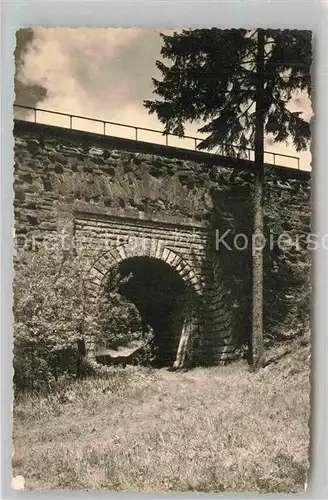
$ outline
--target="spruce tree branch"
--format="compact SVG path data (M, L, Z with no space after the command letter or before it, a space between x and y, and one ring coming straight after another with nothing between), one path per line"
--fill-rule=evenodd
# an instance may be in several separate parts
M255 58L256 56L256 50L254 50L251 48L247 49L249 50L249 54L250 52Z
M252 59L252 60L245 61L241 61L240 65L241 63L241 65L246 64L256 64L256 60Z
M243 75L245 76L235 77L234 76L234 81L244 81L246 79L247 81L248 77L249 76Z
M221 115L225 113L229 108L231 106L234 99L238 93L234 92L231 91L230 94L227 99L228 99L225 105L219 112ZM237 117L237 120L244 116L250 108L254 102L254 98L250 105L245 111L241 113L241 115ZM246 94L247 96L248 91L251 89L252 85L245 89L244 91L240 96L242 99ZM241 103L241 99L240 99L236 102L234 106L234 110L236 110L236 108L240 107Z
M239 120L245 115L254 104L255 102L255 100L253 99L250 104L247 108L247 109L242 112L236 119Z
M255 31L247 38L252 39L255 35L257 38L258 29L253 30Z
M236 64L232 63L223 63L225 64L221 64L220 67L221 68L225 69L236 68ZM256 60L249 60L247 61L240 61L239 65L247 64L251 64L249 63L255 64L256 62Z
M240 97L240 98L237 103L237 106L240 106L241 102L241 98L242 100L246 94L250 91L253 86L253 84L250 84L245 90L244 88L241 94L240 91L241 90L236 90L235 92L231 91L228 93L231 94L231 99L229 95L228 99L230 99L226 102L226 106L230 105L232 99L234 99L238 94Z
M274 51L274 49L271 50L267 53L265 53L265 58L269 57Z
M288 101L282 99L278 97L272 96L272 100L275 105L279 108L281 108L281 103L280 105L279 100L285 104L289 103L290 101L286 100ZM294 119L297 118L297 115L294 114L296 113L291 111L285 106L283 106L284 112L286 112L288 115L293 117Z

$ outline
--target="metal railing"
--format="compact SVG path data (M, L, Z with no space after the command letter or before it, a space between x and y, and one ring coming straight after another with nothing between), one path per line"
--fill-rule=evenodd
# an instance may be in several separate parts
M180 142L185 144L191 141L193 147L186 147L182 146L182 149L199 151L196 146L205 139L197 137L189 136L180 137L174 134L164 132L159 130L153 129L93 118L72 114L38 108L22 105L14 104L14 118L26 121L33 121L36 123L58 126L75 130L91 131L87 127L79 128L76 124L77 120L101 125L99 130L92 132L99 133L105 136L120 137L122 138L124 134L120 135L115 135L109 132L109 127L119 127L133 131L133 137L129 137L136 141L142 141L141 136L143 132L154 134L154 138L160 135L166 146L174 146L169 138L174 138ZM283 166L300 169L300 161L299 157L268 151L264 152L266 163L270 163L276 166ZM50 123L44 120L40 119L40 114L56 116L65 118L66 123L58 124ZM15 115L15 110L27 110L32 116L32 120L28 117L20 118ZM255 157L254 150L250 148L245 148L248 161L254 161ZM222 154L224 144L206 152L212 154ZM157 144L164 144L159 140L152 141L148 139L144 142L154 142ZM233 147L238 150L238 145ZM181 148L181 144L177 147ZM283 158L285 161L281 163Z

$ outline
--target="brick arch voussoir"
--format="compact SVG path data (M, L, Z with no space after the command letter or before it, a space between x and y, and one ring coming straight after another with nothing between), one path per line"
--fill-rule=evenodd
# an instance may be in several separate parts
M96 296L99 292L104 280L109 274L113 268L121 262L129 258L142 257L148 257L163 261L175 270L187 285L195 291L197 295L201 295L203 288L201 279L188 263L175 251L167 247L164 240L149 239L148 241L142 240L130 244L128 243L120 245L103 253L92 265L88 274L88 288L91 292L91 295Z

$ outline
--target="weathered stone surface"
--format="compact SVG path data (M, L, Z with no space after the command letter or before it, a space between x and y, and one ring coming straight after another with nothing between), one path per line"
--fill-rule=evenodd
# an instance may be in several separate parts
M201 299L197 307L197 317L193 321L198 332L194 339L199 353L206 353L215 361L232 358L234 345L250 337L250 304L251 246L244 251L230 251L215 247L216 231L230 230L229 243L239 232L251 237L253 173L237 172L230 168L193 161L134 151L131 140L131 151L104 146L90 135L87 141L80 139L78 134L68 131L59 140L48 127L44 129L40 141L40 133L27 125L15 129L15 167L14 171L15 211L15 230L17 236L44 238L46 234L61 230L55 214L62 209L71 214L76 245L82 243L93 252L96 244L100 259L90 274L90 288L96 297L104 275L120 260L136 256L145 256L166 261ZM310 285L310 257L303 240L296 244L298 237L307 235L310 229L310 179L288 175L283 171L268 169L266 173L265 206L266 236L288 233L295 244L284 251L265 248L265 272L266 330L271 336L285 329L300 328L308 321L308 300ZM222 351L222 345L230 347Z

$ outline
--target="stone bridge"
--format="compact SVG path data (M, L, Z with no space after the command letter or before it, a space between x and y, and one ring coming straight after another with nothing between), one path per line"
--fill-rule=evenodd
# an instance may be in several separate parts
M187 357L198 363L218 363L234 358L242 344L249 342L251 301L251 248L240 250L216 247L216 235L226 230L235 236L239 233L250 236L252 227L252 192L254 164L204 153L110 137L16 120L14 129L15 143L15 233L18 249L22 240L28 248L32 240L39 242L48 234L58 235L64 230L73 240L75 249L83 246L90 252L91 264L86 273L86 285L92 300L96 300L115 269L138 276L138 287L132 292L131 299L154 329L157 343L168 364L183 365ZM290 306L297 323L304 309L304 290L309 282L309 259L306 249L293 247L286 252L266 255L266 299L269 311L266 326L268 332L291 325ZM292 235L308 232L310 220L310 192L309 173L267 166L266 183L266 230L287 231ZM88 353L92 356L97 349L91 332L84 332ZM296 270L292 267L299 263L302 267L302 277L295 281ZM281 263L283 272L281 282L277 283L277 262ZM292 288L293 301L286 306L284 300ZM279 319L271 310L278 310Z

